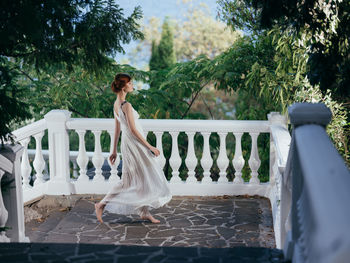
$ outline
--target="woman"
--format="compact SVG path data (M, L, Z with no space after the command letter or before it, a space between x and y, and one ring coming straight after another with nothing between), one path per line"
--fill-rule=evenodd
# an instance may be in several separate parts
M148 143L141 125L139 121L139 115L129 102L125 100L127 94L133 91L133 85L130 75L123 73L119 73L115 77L111 87L117 98L114 104L115 128L114 144L113 151L109 158L113 165L117 155L117 146L120 133L122 130L121 149L123 163L122 170L122 180L115 185L100 202L95 204L95 208L97 219L103 223L102 216L104 209L110 212L120 214L136 214L140 215L141 219L147 219L154 223L159 223L160 221L154 218L148 210L160 207L169 202L172 198L167 181L160 166L155 158L160 154L159 150Z

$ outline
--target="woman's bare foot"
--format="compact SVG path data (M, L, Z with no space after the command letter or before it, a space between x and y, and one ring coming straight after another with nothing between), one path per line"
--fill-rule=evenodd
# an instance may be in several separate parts
M103 204L97 203L96 202L95 207L96 216L99 222L103 223L102 216L103 210L105 205Z
M145 216L141 216L141 219L146 220L147 219L151 221L153 223L159 223L161 222L157 219L156 219L151 215L147 215Z

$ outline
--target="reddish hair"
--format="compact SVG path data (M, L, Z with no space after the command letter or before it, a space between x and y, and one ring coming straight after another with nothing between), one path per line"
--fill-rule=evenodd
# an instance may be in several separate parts
M111 85L111 88L114 93L119 93L131 79L131 76L125 73L117 73Z

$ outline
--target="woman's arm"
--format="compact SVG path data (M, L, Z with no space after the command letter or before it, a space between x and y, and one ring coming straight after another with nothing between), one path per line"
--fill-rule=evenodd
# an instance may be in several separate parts
M127 102L122 107L124 108L126 117L130 130L135 136L143 145L149 149L155 148L153 146L149 144L136 128L135 124L134 117L131 104Z
M117 151L117 145L119 140L121 128L120 127L120 122L118 120L116 116L114 117L115 121L115 129L114 140L113 149L112 153L116 153ZM114 110L115 112L115 109Z
M115 132L114 137L113 152L111 153L116 153L117 151L117 146L119 139L121 128L120 130L120 125L119 121L115 118Z

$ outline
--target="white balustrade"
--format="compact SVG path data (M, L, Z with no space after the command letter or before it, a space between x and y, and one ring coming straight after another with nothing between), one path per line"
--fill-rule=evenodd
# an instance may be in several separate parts
M218 182L221 183L227 183L228 181L227 177L225 176L227 175L226 171L229 164L229 160L227 156L226 147L226 140L227 132L218 132L218 134L220 138L220 146L219 155L216 161L217 163L218 168L220 169Z
M36 179L34 182L34 186L41 184L44 182L43 175L43 171L45 167L45 162L43 157L42 148L41 142L45 132L43 131L42 131L38 133L34 135L34 136L36 143L36 150L35 157L33 162L33 166L36 172Z
M77 134L78 132L79 140L79 151L78 155L76 159L77 164L79 167L79 174L78 181L88 181L89 179L87 175L87 166L89 159L87 155L86 150L84 136L86 132L85 130L76 130Z
M167 162L163 151L164 147L162 139L164 132L169 132L172 143L169 164L172 171L172 175L169 185L172 191L178 195L188 195L255 194L267 196L269 184L259 184L257 171L260 165L260 160L258 155L257 138L260 133L270 133L270 125L268 121L190 120L155 120L140 120L141 124L145 131L154 133L156 137L156 147L160 150L160 154L157 158L159 165L163 168ZM102 119L70 118L70 113L66 111L55 110L45 115L44 121L39 121L32 124L33 131L27 126L14 132L20 138L29 140L30 136L34 136L37 142L36 159L41 161L35 162L34 168L37 170L38 178L33 188L37 189L39 182L44 185L51 184L51 187L43 187L40 194L99 193L105 193L115 182L120 180L117 168L122 156L118 153L116 162L112 165L109 158L114 145L114 135L115 123L110 119ZM242 155L241 141L243 133L249 133L252 138L252 148L249 161L249 166L253 177L249 183L243 183L242 172L245 162ZM214 161L212 157L209 141L211 133L218 133L220 140L220 147L216 161L219 169L218 183L212 180L210 171ZM229 133L233 133L236 141L234 157L232 163L235 170L235 177L233 182L229 182L227 178L227 170L229 163L226 147L226 138ZM179 153L178 137L180 132L185 132L188 138L187 154L185 158L185 163L188 171L186 180L182 181L179 175L182 159ZM198 163L195 150L195 142L194 138L196 133L200 133L203 137L202 157L199 162L204 171L202 181L197 181L195 169ZM22 163L23 173L29 176L24 176L23 187L30 189L29 182L30 167L27 152L25 149ZM68 134L69 129L77 132L79 139L79 151L69 151ZM102 153L100 140L102 131L108 131L110 138L110 148L109 153ZM94 135L94 153L86 152L85 132L91 130ZM50 180L46 181L42 180L42 164L46 165L40 155L49 156ZM41 139L39 133L43 133L44 129L49 129L49 150L41 150ZM106 181L102 173L102 167L106 157L111 169L111 176ZM95 176L93 180L89 180L86 169L90 157L95 169ZM69 159L73 164L73 178L70 177L70 167ZM34 196L25 194L26 201ZM79 171L78 179L76 180L77 166ZM22 135L21 131L26 132L27 136ZM69 183L73 184L71 189Z
M95 168L95 175L93 179L95 181L104 181L105 179L102 174L102 167L104 162L104 158L102 154L100 139L101 131L99 130L92 130L95 139L94 154L92 158L92 162Z
M181 165L182 161L182 160L179 154L178 148L178 144L177 140L179 132L171 131L170 134L172 138L172 149L171 156L169 160L170 165L172 169L172 176L170 182L174 183L177 182L181 182L181 178L179 176L179 169Z
M30 141L30 137L28 137L20 141L21 145L24 147L22 155L21 166L21 172L22 176L23 188L24 190L32 188L31 187L29 183L29 180L32 169L30 165L29 159L28 156L28 145Z
M241 140L243 133L239 132L241 133L234 133L235 139L235 152L234 157L232 161L233 166L235 170L235 177L233 182L236 184L243 184L244 182L242 176L242 172L241 172L244 166L245 161L242 155Z
M186 182L190 183L194 183L198 182L195 176L195 169L197 165L198 161L194 150L194 138L195 132L186 132L186 133L188 137L188 145L187 156L185 160L186 167L188 168L188 176Z
M259 158L257 143L257 140L259 133L254 132L250 132L250 135L252 140L252 144L250 157L248 162L251 170L251 174L250 183L255 184L259 184L260 182L260 180L258 178L258 170L260 166L261 162Z
M204 120L139 120L145 131L152 132L156 135L156 147L160 150L160 154L157 158L160 167L164 168L166 161L163 151L164 147L162 139L164 132L169 132L172 143L169 163L173 173L169 185L170 189L174 195L258 195L270 198L271 202L277 244L279 248L284 237L280 226L283 220L286 221L286 211L280 214L281 208L279 204L283 170L285 165L288 145L280 139L289 134L284 125L283 132L279 121L280 115L276 113L272 122L270 116L268 121ZM17 139L23 146L21 168L23 179L24 201L29 201L43 194L103 194L119 180L117 168L122 157L119 152L114 165L110 163L109 157L113 150L115 122L111 119L81 118L70 118L70 112L63 110L54 110L45 115L45 119L30 124L13 132ZM258 172L261 162L259 157L257 140L260 133L272 133L276 135L271 139L270 150L270 178L271 182L261 183L258 178ZM250 156L248 163L251 173L251 178L249 182L244 183L242 176L242 170L245 164L242 152L242 137L244 133L249 133L252 140ZM218 133L220 140L220 147L216 161L219 169L219 175L218 182L213 182L210 172L214 161L211 155L209 140L211 133ZM179 153L178 136L180 132L186 133L188 140L187 152L185 163L188 171L186 180L182 181L179 175L182 159ZM233 134L235 138L234 156L232 163L235 170L233 183L227 180L227 170L229 163L227 152L234 149L226 149L226 138L229 133ZM204 143L200 163L204 171L202 181L197 180L195 170L198 163L195 150L195 142L194 138L196 133L202 134ZM37 178L32 188L29 184L29 178L31 171L27 148L32 135L36 141L36 150L30 150L31 157L35 155L33 165ZM69 130L77 132L79 137L79 151L69 151ZM100 139L102 131L108 131L110 138L110 153L102 152ZM91 130L94 135L94 152L87 152L85 144L85 132ZM111 169L111 175L107 181L102 174L102 167L106 157ZM91 157L95 170L94 180L89 180L86 168ZM42 150L41 141L45 130L48 130L49 150ZM48 181L43 180L43 170L46 166L45 159L49 158L50 177ZM73 164L73 178L70 177L70 159ZM76 181L77 165L79 169L79 175Z
M211 177L210 176L210 169L213 163L213 159L212 159L210 151L210 147L209 142L210 132L201 132L201 133L203 136L204 141L203 152L202 157L200 162L203 169L204 169L202 182L205 183L211 183L212 181Z

